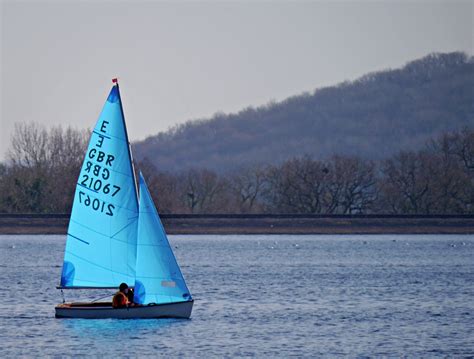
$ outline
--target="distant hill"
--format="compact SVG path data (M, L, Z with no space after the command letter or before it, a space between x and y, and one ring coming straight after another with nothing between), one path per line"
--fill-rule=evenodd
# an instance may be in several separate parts
M176 171L191 168L205 168L224 171L256 163L276 163L292 157L308 154L321 160L335 154L354 155L369 159L383 159L402 149L418 149L429 139L442 132L474 126L474 58L461 52L443 54L432 54L407 64L400 69L370 73L352 82L347 82L295 96L278 103L271 103L257 108L249 107L235 114L218 114L211 118L192 121L134 144L134 150L138 160L148 157L159 170Z

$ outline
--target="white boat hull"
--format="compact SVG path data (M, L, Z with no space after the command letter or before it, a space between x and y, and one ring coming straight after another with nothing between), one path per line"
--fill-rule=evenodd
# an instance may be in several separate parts
M120 319L173 318L183 318L188 319L191 315L193 304L193 300L189 301L172 303L157 304L145 306L140 306L125 308L113 308L111 303L68 303L60 304L55 307L55 314L56 318L78 318L95 319L116 318Z

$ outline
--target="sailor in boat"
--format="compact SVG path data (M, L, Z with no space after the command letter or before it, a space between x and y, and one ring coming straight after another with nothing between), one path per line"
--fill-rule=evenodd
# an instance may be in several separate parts
M119 291L115 294L113 298L112 303L113 308L121 308L126 307L133 306L137 305L133 302L133 291L129 289L128 285L125 283L121 283L119 287Z
M138 304L134 302L134 289L129 287L128 290L127 297L129 302L134 304L137 305L138 305Z

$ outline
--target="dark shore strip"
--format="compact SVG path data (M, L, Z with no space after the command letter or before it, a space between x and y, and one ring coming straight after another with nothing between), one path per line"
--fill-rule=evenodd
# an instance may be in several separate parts
M474 215L290 215L286 214L268 215L258 214L254 215L228 214L217 215L163 214L161 217L168 234L474 234ZM0 214L0 234L66 234L70 214Z

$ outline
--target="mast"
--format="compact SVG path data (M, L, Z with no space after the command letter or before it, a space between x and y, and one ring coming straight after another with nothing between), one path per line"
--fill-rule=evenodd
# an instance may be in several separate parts
M135 191L135 195L137 206L138 209L138 191L136 175L134 167L134 163L133 158L130 141L129 141L127 128L125 118L119 87L118 78L113 78L112 81L116 87L119 99L119 102L122 116L126 139L128 147L128 153L130 160L131 171L133 176L134 185Z

